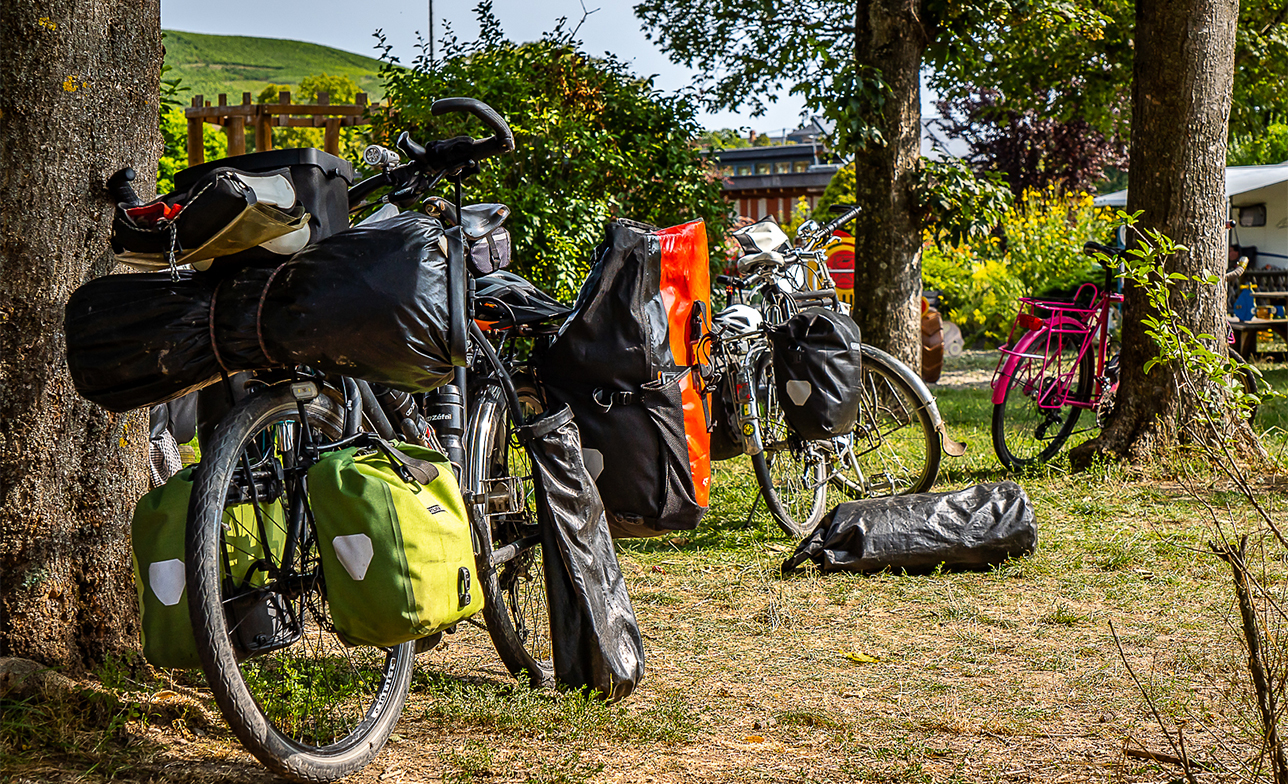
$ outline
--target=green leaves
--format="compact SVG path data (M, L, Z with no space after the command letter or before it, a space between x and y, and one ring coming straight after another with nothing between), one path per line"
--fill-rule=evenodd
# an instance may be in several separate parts
M691 96L665 96L613 56L589 57L562 22L535 42L519 44L507 39L486 2L476 8L482 32L476 41L464 42L450 35L442 41L443 58L430 61L425 50L408 70L387 59L381 74L395 113L378 121L375 132L387 145L404 128L420 141L483 133L477 121L458 115L432 116L429 109L435 99L450 96L474 97L490 105L506 118L516 138L516 153L486 162L481 173L467 181L470 200L504 202L514 211L507 225L514 239L514 270L564 300L574 296L591 264L591 254L609 220L627 218L664 226L702 217L713 243L723 237L728 212L718 175L693 142L703 132L696 120L697 104Z

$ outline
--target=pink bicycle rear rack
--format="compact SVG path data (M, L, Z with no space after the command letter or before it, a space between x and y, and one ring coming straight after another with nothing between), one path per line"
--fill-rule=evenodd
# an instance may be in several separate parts
M1000 355L991 384L995 391L1004 370L1015 366L1019 359L1041 360L1040 372L1027 372L1026 377L1012 381L1023 383L1023 393L1036 398L1039 408L1057 409L1067 405L1084 408L1095 406L1094 399L1082 401L1070 399L1083 356L1093 346L1092 331L1100 326L1094 317L1100 306L1100 291L1094 284L1087 283L1079 287L1072 302L1043 300L1027 297L1019 298L1020 307L1010 329L1006 343L999 348ZM1021 345L1032 331L1043 328L1047 330L1042 341ZM1043 385L1042 391L1033 388L1040 380ZM1076 349L1076 354L1066 354L1066 348ZM1088 288L1092 296L1084 299L1084 291ZM1078 305L1078 301L1089 301L1087 306Z

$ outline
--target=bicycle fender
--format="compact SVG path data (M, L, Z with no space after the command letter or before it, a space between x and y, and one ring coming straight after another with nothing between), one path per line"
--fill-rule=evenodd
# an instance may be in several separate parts
M967 445L954 439L948 434L946 426L938 409L934 397L923 379L904 363L887 353L865 343L861 345L864 357L872 357L886 365L896 373L914 392L931 419L932 424L940 437L941 447L948 456L959 457L966 453Z

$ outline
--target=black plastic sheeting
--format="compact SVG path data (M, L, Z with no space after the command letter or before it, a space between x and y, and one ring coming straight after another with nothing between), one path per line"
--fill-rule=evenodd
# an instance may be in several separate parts
M896 572L929 573L942 566L946 569L981 570L1033 552L1038 538L1032 508L1024 489L1012 481L972 486L955 492L916 494L849 502L838 505L782 566L786 574L810 559L824 572L842 571L872 573L888 569Z
M643 641L613 545L602 500L583 462L580 435L567 406L557 413L547 415L520 429L520 437L530 454L541 530L555 674L558 681L569 688L596 690L605 700L616 701L629 695L644 676Z
M773 349L773 365L779 403L793 430L805 439L816 440L842 436L852 431L858 418L861 356L861 340L859 328L849 316L822 307L807 307L784 323L768 330Z
M352 376L410 392L430 390L450 380L453 368L448 354L446 260L440 241L444 232L438 220L411 212L387 220L345 230L304 249L283 264L245 267L227 274L182 272L174 282L168 272L105 276L86 283L70 296L65 319L69 371L79 393L110 410L123 411L170 400L218 380L220 373L301 364L329 373Z

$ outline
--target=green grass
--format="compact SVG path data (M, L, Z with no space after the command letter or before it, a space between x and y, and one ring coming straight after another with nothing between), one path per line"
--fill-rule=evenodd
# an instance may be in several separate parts
M184 96L185 105L198 93L215 104L219 93L228 94L228 103L240 103L243 92L251 92L252 102L267 84L297 85L305 76L321 74L349 76L367 93L370 100L379 100L383 93L378 73L380 60L312 43L280 39L237 36L221 36L168 30L164 32L165 61L172 69L166 77L181 77L181 86L189 90Z

